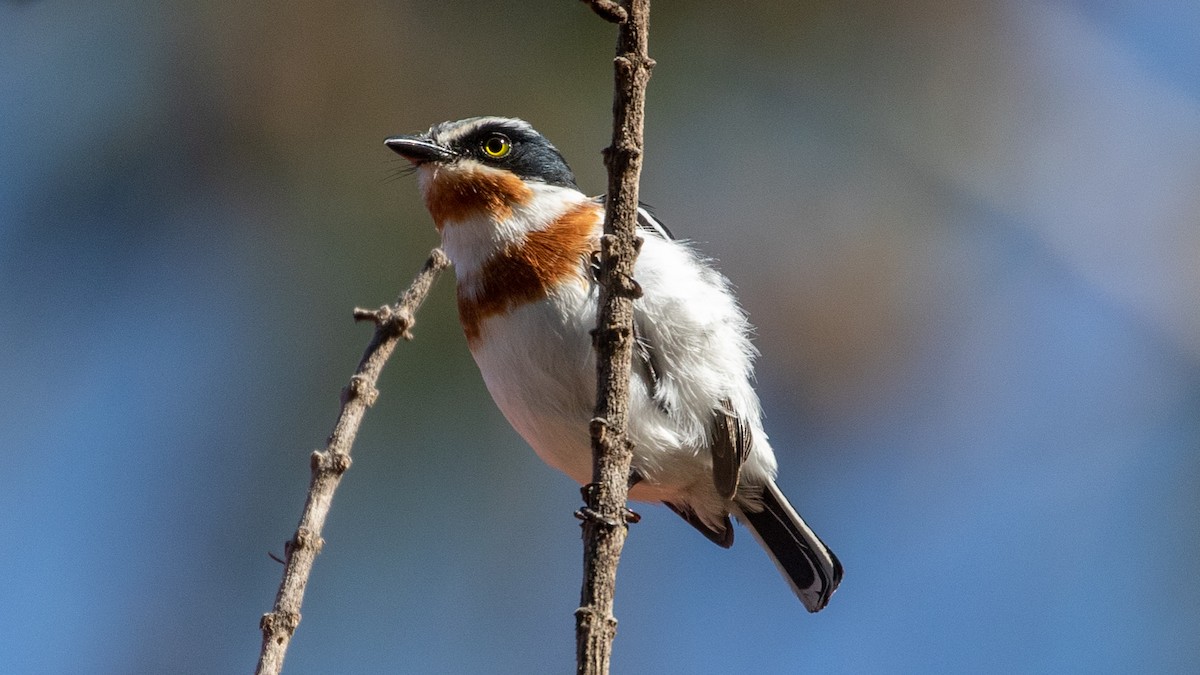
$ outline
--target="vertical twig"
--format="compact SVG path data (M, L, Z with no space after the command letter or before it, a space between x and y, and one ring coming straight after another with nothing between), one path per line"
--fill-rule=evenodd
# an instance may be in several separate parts
M311 457L312 474L306 503L295 535L285 546L284 572L272 611L263 615L260 624L263 640L256 674L261 675L277 675L281 670L290 640L301 619L300 608L314 561L323 543L321 534L334 494L343 474L351 465L350 451L365 412L379 396L375 385L384 366L400 339L410 339L415 312L422 303L440 272L449 265L449 260L441 250L435 248L409 288L395 304L371 311L355 308L355 320L372 320L376 325L375 333L349 383L342 393L342 408L324 451L315 451Z
M641 290L632 277L639 241L636 234L638 188L642 159L645 91L654 62L647 56L649 0L584 0L598 15L619 25L615 61L614 125L612 145L603 152L608 175L605 225L601 246L600 294L597 326L594 336L597 358L597 403L590 429L593 455L593 482L582 489L585 505L581 512L584 546L584 573L580 607L576 612L577 672L581 675L607 675L617 623L613 611L616 571L629 523L627 504L632 448L626 434L633 333L633 302Z

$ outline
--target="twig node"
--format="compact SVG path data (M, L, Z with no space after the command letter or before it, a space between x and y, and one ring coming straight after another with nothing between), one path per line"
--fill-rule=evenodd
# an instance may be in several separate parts
M346 401L352 400L356 398L361 399L367 407L372 407L377 400L379 395L379 390L370 382L369 378L362 375L354 375L350 379L346 389Z
M314 555L320 552L324 543L323 539L315 534L307 528L302 527L297 529L294 539L293 549L310 549L314 551Z
M288 637L292 636L297 628L301 620L301 615L297 612L293 612L280 610L267 613L264 614L260 620L260 627L263 632L273 634L280 632L286 633Z
M620 24L627 22L628 18L628 13L626 9L613 0L582 0L585 4L589 5L594 12L603 19L611 23Z

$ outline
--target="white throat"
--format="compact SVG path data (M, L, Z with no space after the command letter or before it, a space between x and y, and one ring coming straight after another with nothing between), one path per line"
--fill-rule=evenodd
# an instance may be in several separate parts
M545 229L570 209L588 200L587 196L575 189L538 183L528 183L534 195L529 201L512 209L512 216L498 223L483 214L460 221L444 221L442 229L442 247L454 265L457 277L461 280L479 271L486 260L496 252L523 243L526 233Z

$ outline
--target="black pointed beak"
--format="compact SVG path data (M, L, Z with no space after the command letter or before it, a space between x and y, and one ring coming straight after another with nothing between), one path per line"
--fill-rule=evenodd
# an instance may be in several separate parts
M446 161L454 157L454 153L449 149L420 136L409 136L403 135L389 138L385 140L385 145L411 162L415 165L419 165L428 162Z

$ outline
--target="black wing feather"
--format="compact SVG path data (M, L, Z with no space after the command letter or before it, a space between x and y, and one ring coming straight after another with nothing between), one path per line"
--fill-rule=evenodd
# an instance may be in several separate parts
M752 441L752 437L749 426L733 411L731 402L724 398L721 402L721 408L714 410L713 440L710 450L712 455L714 484L720 494L727 499L733 499L736 493L739 480L740 468L748 456Z
M724 516L723 527L719 530L715 530L699 519L691 511L668 502L664 502L665 505L714 543L723 548L729 548L733 545L734 534L731 522L728 515Z
M638 210L638 227L645 231L652 233L666 240L672 240L676 238L669 229L650 212L649 207L640 202ZM606 195L600 195L594 198L595 202L603 206L606 202Z

